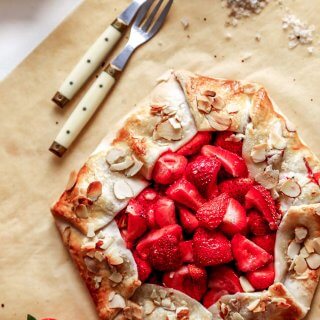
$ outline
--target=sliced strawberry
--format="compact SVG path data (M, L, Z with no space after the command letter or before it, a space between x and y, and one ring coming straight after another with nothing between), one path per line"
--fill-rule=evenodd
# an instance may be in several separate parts
M150 252L150 249L154 242L156 242L160 239L166 235L171 235L178 240L182 240L182 228L178 225L170 225L160 229L152 231L148 234L137 244L136 248L137 252L142 259L146 260Z
M269 191L260 185L255 185L257 186L252 186L248 192L245 197L246 208L248 209L254 207L260 211L269 223L270 229L275 230L277 229L280 222L281 216L277 210L273 199Z
M218 185L214 183L210 183L212 184L209 184L207 189L206 192L206 196L208 200L210 200L216 197L220 194L218 187Z
M247 177L248 175L248 171L244 159L240 157L236 154L224 149L220 147L213 146L209 145L205 145L201 150L201 153L206 156L215 156L220 160L222 165L226 171L232 175L234 177Z
M193 258L193 241L191 240L187 240L189 241L183 241L179 243L179 247L182 259L182 262L188 262L192 263L194 259Z
M177 223L175 211L175 208L174 201L166 197L160 197L155 204L154 209L154 213L155 221L158 227L163 227L168 225L172 225Z
M241 140L239 141L235 141L230 138L231 135L235 133L228 131L223 131L221 132L217 132L216 137L214 143L215 145L234 153L235 153L240 156L242 156L242 146L243 144Z
M230 262L233 258L232 254L230 241L220 232L216 231L210 232L202 228L198 228L195 233L193 239L193 251L195 264L201 266L213 266Z
M160 271L165 271L174 270L180 267L182 264L181 254L179 248L179 243L180 239L178 239L175 235L169 234L165 234L151 244L149 252L148 258L147 258L153 268Z
M201 150L202 146L210 143L211 139L211 133L209 132L198 132L192 139L192 140L182 147L177 151L177 154L185 156L189 156L197 153Z
M203 305L207 308L209 308L223 296L228 294L229 293L225 290L223 290L209 289L204 296L202 301Z
M232 236L236 234L237 233L245 233L247 228L247 221L246 212L239 202L234 199L231 198L228 203L227 210L226 208L226 213L223 218L222 224L220 226L221 230L226 234L230 236Z
M248 212L248 231L257 236L265 235L271 233L268 222L267 221L260 213L253 209Z
M183 174L187 165L187 160L184 156L171 152L167 152L160 157L157 161L154 167L152 175L154 181L160 184L170 184L182 177Z
M199 222L195 216L195 215L190 212L187 208L181 206L179 209L180 222L185 232L189 233L193 233L198 226L199 226Z
M185 177L186 175L187 180L194 184L204 196L209 185L213 184L214 185L216 184L217 176L221 166L221 162L215 157L198 156L192 161L187 165L186 170Z
M167 189L166 193L169 197L175 201L188 207L194 210L197 210L205 201L199 193L193 184L188 181L184 178L180 178L182 179L178 180L174 183Z
M156 201L159 196L159 195L154 189L150 188L146 188L137 196L136 200L140 202L142 205L147 206L151 205Z
M219 191L222 193L227 193L233 198L240 202L242 204L244 204L245 200L245 196L249 190L254 184L254 180L250 178L233 178L235 179L231 179L223 181L218 185Z
M262 290L266 289L271 285L274 283L275 272L274 269L274 263L270 263L270 264L255 271L247 273L246 276L252 286L257 290Z
M245 272L254 271L264 266L274 258L270 254L242 235L237 233L233 238L231 242L233 255L236 261L237 266L239 270Z
M207 277L206 270L198 267L194 265L186 265L188 266L183 266L179 269L173 272L169 272L164 274L163 278L163 282L166 287L172 288L180 291L185 293L196 300L200 301L207 288Z
M213 230L219 226L222 222L227 210L228 204L231 198L226 194L222 194L217 197L205 203L197 210L196 217L199 221L199 225L208 229Z
M262 248L269 253L269 254L274 255L274 251L275 245L276 235L274 234L269 234L267 235L251 237L253 238L251 240L260 247Z
M135 251L133 254L135 262L136 262L137 266L138 273L139 279L143 282L145 282L149 277L152 271L152 269L148 262L140 258L138 254Z

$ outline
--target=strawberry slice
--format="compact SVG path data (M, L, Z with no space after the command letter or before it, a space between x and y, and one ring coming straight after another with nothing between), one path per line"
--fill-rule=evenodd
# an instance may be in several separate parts
M221 132L217 132L216 137L214 143L217 146L227 150L236 154L240 156L242 156L242 146L243 144L241 140L240 141L236 141L232 140L232 137L230 138L231 135L235 133L228 131L223 131Z
M195 216L195 215L190 212L189 210L184 207L179 207L179 210L180 222L185 232L189 233L193 233L196 228L198 228L199 224L199 222Z
M206 192L206 196L208 200L210 200L216 197L220 194L218 187L218 185L214 183L210 183L212 184L209 184L207 189Z
M189 156L198 153L201 149L203 145L206 145L210 143L211 139L211 133L209 132L198 132L192 139L192 140L182 147L177 151L177 154L185 156Z
M205 269L197 267L197 266L191 264L183 266L179 269L173 272L169 272L164 274L163 278L163 282L166 287L172 288L180 291L199 301L200 301L207 288L207 274Z
M151 247L153 244L166 235L170 235L177 239L179 242L182 238L182 228L178 225L170 225L160 229L152 231L148 234L137 244L136 248L137 252L142 259L146 260L149 255Z
M226 194L222 194L217 197L205 203L197 210L196 217L199 221L199 225L208 229L213 230L219 226L222 222L227 210L228 204L231 198Z
M254 207L260 211L268 222L269 222L269 226L271 230L277 230L281 217L280 213L276 209L274 201L269 191L260 185L255 185L257 186L252 186L248 192L245 197L245 204L247 209Z
M254 184L254 180L250 178L236 178L227 180L221 182L218 186L220 193L227 193L233 198L240 202L242 204L246 203L245 202L245 196L249 190Z
M186 175L187 180L194 184L197 187L201 194L205 195L207 189L210 184L216 185L217 176L221 166L221 162L215 157L198 156L186 166Z
M183 174L187 165L187 160L184 156L171 152L167 152L160 157L157 161L154 167L152 175L154 181L160 184L170 184L182 177Z
M246 277L252 286L257 290L262 290L266 289L271 285L274 283L275 272L274 269L274 263L270 263L270 264L255 271L247 273Z
M183 241L179 243L179 247L182 259L182 262L188 262L192 263L194 259L193 258L193 241L191 240L187 240L189 241Z
M274 255L274 250L275 246L276 236L275 234L269 234L267 235L251 237L253 238L251 240L260 247L262 248L269 253L269 254Z
M198 228L195 233L193 239L193 252L195 264L201 266L213 266L230 262L233 258L232 254L230 241L220 232L216 231L210 232L202 228Z
M157 226L161 228L168 225L173 225L177 223L175 211L175 208L174 201L166 197L160 197L155 204L154 209L154 216Z
M218 291L215 289L211 289L207 291L203 298L202 303L206 308L209 308L223 296L228 294L229 293L225 290L218 290Z
M137 200L133 199L131 199L126 209L127 217L127 227L126 240L130 242L134 241L135 240L144 234L147 229L147 223L146 214L144 208Z
M267 252L253 242L248 239L240 234L236 234L233 238L231 242L233 255L236 261L237 266L239 270L245 272L254 271L264 266L271 261L272 261L273 257Z
M248 230L254 235L258 236L265 235L271 233L268 222L267 221L260 213L253 209L248 212Z
M169 187L166 192L167 196L168 196L175 201L188 207L194 210L197 210L205 201L199 193L193 184L188 181L184 178L180 178L182 179L178 180Z
M239 202L234 199L231 198L228 203L228 204L225 215L224 215L222 223L220 226L221 230L226 234L230 236L232 236L236 234L237 233L245 233L247 229L247 221L246 212Z
M135 252L134 251L133 256L135 261L137 265L138 274L139 278L142 282L145 282L149 277L152 271L152 269L148 262L140 258L138 254Z
M202 154L206 156L215 156L220 160L222 165L226 171L232 175L234 177L246 177L248 176L248 172L244 159L240 157L236 154L224 149L220 147L213 146L209 145L204 145L201 150L201 154Z

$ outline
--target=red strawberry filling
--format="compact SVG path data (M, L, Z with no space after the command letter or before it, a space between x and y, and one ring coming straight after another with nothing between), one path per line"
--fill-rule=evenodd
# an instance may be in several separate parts
M264 290L274 282L274 256L275 233L281 218L270 192L249 177L246 164L242 157L242 142L235 139L232 132L224 132L213 134L206 132L200 132L188 143L176 152L167 152L160 157L155 165L152 176L153 180L152 186L146 189L129 202L128 206L116 218L121 233L133 255L137 265L139 278L142 282L155 283L179 290L185 293L209 307L222 296L244 291L238 278L245 276L255 290Z

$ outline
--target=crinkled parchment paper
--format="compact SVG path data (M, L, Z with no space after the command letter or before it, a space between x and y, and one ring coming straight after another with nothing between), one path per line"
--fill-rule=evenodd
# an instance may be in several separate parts
M224 26L228 10L221 8L220 0L176 0L165 25L158 35L134 54L121 80L84 132L62 160L46 151L73 108L73 103L61 111L50 102L51 97L74 65L88 47L123 8L128 4L129 0L87 0L70 16L9 76L0 84L0 106L1 110L0 125L1 152L0 163L0 231L1 243L0 266L0 320L26 319L27 312L38 318L50 315L61 320L76 319L96 319L94 308L87 292L63 247L49 211L49 206L62 192L70 171L74 168L79 168L106 133L112 129L112 124L119 119L150 91L157 77L169 68L183 68L204 74L259 82L267 88L287 116L297 124L301 135L309 146L320 156L319 114L320 110L320 56L318 45L313 56L309 56L305 47L299 47L291 51L287 49L287 35L281 30L281 18L283 14L275 0L259 15L240 21L239 27L226 30ZM301 19L320 26L318 15L320 4L318 0L283 1ZM315 320L320 318L319 293L315 299L309 319ZM180 21L181 17L187 17L191 24L185 31ZM259 43L254 38L258 31L262 37ZM229 41L225 36L227 31L233 36ZM250 54L250 59L240 62Z

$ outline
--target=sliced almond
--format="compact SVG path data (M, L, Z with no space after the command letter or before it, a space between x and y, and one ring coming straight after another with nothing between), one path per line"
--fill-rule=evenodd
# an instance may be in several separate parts
M171 124L169 120L166 120L162 122L158 123L155 129L155 139L163 138L164 139L170 141L177 141L182 139L182 135L183 131L181 127L179 129L175 129Z
M209 114L205 115L205 116L208 121L210 126L214 129L218 131L224 131L229 129L231 125L232 122L231 117L223 114L219 114L216 112L212 112Z
M114 240L114 238L110 237L109 238L105 238L103 241L103 243L100 247L101 249L106 250L113 244Z
M315 270L319 268L320 266L320 255L316 253L313 253L315 254L311 254L307 259L306 257L306 261L310 269Z
M247 279L246 277L242 276L240 276L239 280L242 288L244 291L245 292L254 292L255 290Z
M267 161L268 165L277 165L281 162L283 154L283 151L274 149L273 149L267 152Z
M113 272L109 277L109 279L115 283L119 283L123 280L123 276L118 272Z
M106 155L106 161L111 165L115 163L121 159L121 158L125 157L126 153L123 149L115 148L113 148L109 150Z
M72 189L76 183L77 179L77 173L76 171L72 171L69 176L69 179L66 186L65 190L68 191Z
M320 254L320 237L316 238L314 238L313 241L313 246L316 252L316 253Z
M308 233L308 229L307 229L304 227L296 227L294 231L295 233L295 238L296 242L300 243L303 242L306 237L307 237Z
M168 120L174 129L181 129L182 127L180 121L179 121L174 117L169 118Z
M216 92L213 90L207 89L202 91L201 90L201 95L203 95L209 97L214 97L216 96Z
M253 162L256 163L260 163L266 160L267 155L266 151L267 147L267 144L263 143L261 144L255 145L252 149L250 154Z
M314 240L312 240L309 238L304 241L304 245L308 253L310 254L315 252L314 244Z
M123 264L124 261L122 257L121 256L114 253L109 255L108 256L108 260L109 264L114 265L119 265Z
M111 301L113 298L115 294L115 291L111 291L108 296L108 301Z
M300 186L298 182L293 178L289 178L282 184L279 190L285 195L291 198L295 198L299 196L300 195L302 191Z
M109 308L114 309L121 309L125 308L126 304L125 300L121 295L116 293L112 299L113 300L109 301Z
M216 95L215 97L210 98L211 104L212 107L217 110L223 110L221 109L225 108L225 102L221 97Z
M127 169L131 167L134 163L134 162L132 158L133 157L127 156L120 162L114 163L111 165L110 166L110 170L113 171L122 171Z
M86 206L82 204L79 204L76 208L75 212L78 218L85 219L87 219L89 216L88 211Z
M156 307L154 303L150 300L145 300L144 305L144 312L146 315L150 315L154 310Z
M102 262L104 259L105 258L102 252L100 251L95 251L94 257L100 262Z
M301 249L301 244L298 243L294 240L292 240L289 245L287 250L287 254L290 259L294 259L299 253Z
M203 112L207 114L211 112L212 108L212 106L210 100L206 97L202 96L198 96L197 99L197 106L198 110Z
M97 266L97 262L93 259L87 256L85 257L84 258L84 262L88 270L93 273L98 273L99 271L99 267Z
M127 177L131 177L137 174L141 169L143 165L143 162L142 162L133 156L134 163L133 166L126 170L125 174Z
M235 113L239 112L240 108L240 106L238 104L234 103L229 103L226 108L227 112L230 113Z
M277 185L279 181L279 170L273 170L270 165L265 169L265 171L258 173L255 177L255 179L256 181L267 189L271 189L277 186Z
M299 255L300 256L297 256L295 260L295 264L294 268L295 272L299 275L304 273L307 269L307 265L306 261L303 257Z
M113 188L114 194L117 199L122 200L132 197L133 197L133 191L129 184L126 182L122 180L120 180L115 182Z
M161 300L161 304L163 307L167 309L171 307L171 299L169 298L165 298Z
M260 299L255 299L257 300L254 300L251 302L250 303L247 307L248 310L251 311L252 311L256 308L257 308L260 303Z
M93 278L95 282L95 288L99 288L102 281L102 276L96 276Z
M93 223L88 223L87 226L87 237L92 238L95 236L95 230L94 230L95 228Z
M281 150L285 149L287 144L286 139L278 134L277 132L273 131L272 130L269 136L269 142L270 146L276 149Z
M238 134L232 134L228 137L224 140L226 141L235 142L241 142L245 137L245 135L241 133L236 133Z
M309 257L310 254L308 252L305 247L304 245L300 251L299 255L301 255L304 259L305 257L305 259Z
M232 313L232 314L230 318L232 320L244 320L244 319L241 315L240 313L236 312Z
M87 196L90 200L95 201L101 196L102 192L102 185L100 181L95 181L90 183L87 189Z

